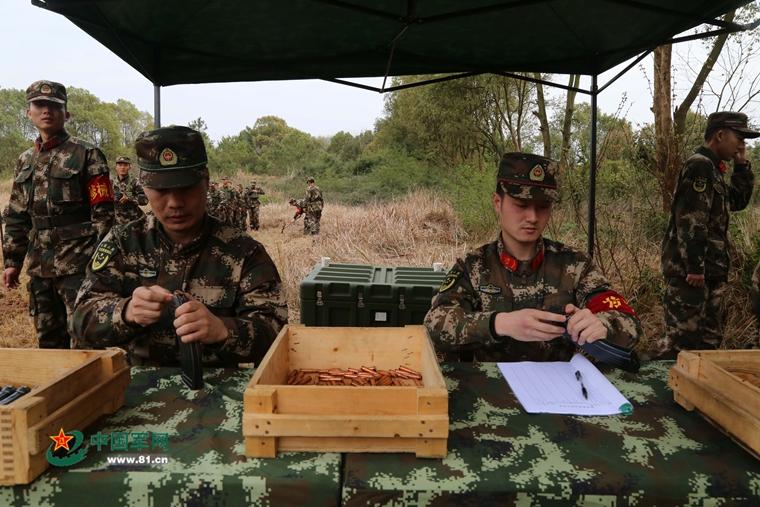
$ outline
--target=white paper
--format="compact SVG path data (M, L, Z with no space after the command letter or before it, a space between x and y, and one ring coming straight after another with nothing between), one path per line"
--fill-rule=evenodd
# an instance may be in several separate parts
M526 362L498 363L498 367L521 404L528 413L546 413L580 415L609 415L632 412L632 405L590 361L580 354L576 354L569 362ZM583 384L587 391L588 399L584 398L581 387L581 382L576 379L575 371L580 371Z

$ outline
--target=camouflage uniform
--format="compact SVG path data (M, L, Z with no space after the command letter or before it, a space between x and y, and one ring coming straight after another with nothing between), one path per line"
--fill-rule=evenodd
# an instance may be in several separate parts
M222 223L229 225L234 226L234 203L235 199L234 194L234 189L230 186L228 182L225 182L219 190L219 198L218 217Z
M172 322L175 316L166 314L162 321L144 328L124 322L122 313L131 293L139 286L158 285L171 291L184 290L206 305L215 316L221 317L232 335L222 345L203 345L203 364L233 366L241 362L259 362L283 325L287 322L287 307L281 292L281 281L276 268L263 246L238 229L220 223L213 217L207 215L203 234L195 241L182 247L174 247L164 234L157 218L151 215L132 223L114 227L98 248L99 252L113 252L103 266L89 266L86 277L79 292L74 317L74 331L85 347L127 346L132 364L155 365L176 365L179 360L175 331Z
M724 321L724 297L730 262L728 228L730 211L744 210L750 200L755 179L750 164L735 165L730 184L724 180L725 165L707 146L701 146L685 163L679 175L673 198L670 221L662 244L661 265L666 284L664 296L664 309L667 335L655 345L656 354L663 358L674 356L682 349L715 349L721 344ZM705 274L705 287L693 287L686 282L687 274ZM716 116L726 113L713 113L708 121L708 129ZM746 116L735 113L730 114L743 116L746 127Z
M253 230L259 230L259 218L261 202L260 204L259 195L263 195L265 194L264 190L253 182L247 190L246 193L246 197L250 228Z
M219 218L220 192L216 182L211 182L207 194L207 213L218 218Z
M607 329L607 341L632 349L642 331L638 318L622 296L612 290L609 284L587 256L560 243L545 239L538 239L536 256L532 260L519 261L506 250L500 233L497 240L469 253L464 260L458 259L434 297L424 321L440 355L450 359L474 359L480 361L535 361L568 360L576 350L576 344L561 337L542 342L526 342L498 335L495 330L495 320L498 313L535 308L562 314L567 304L591 310ZM535 155L512 153L504 155L499 170L498 184L500 191L517 199L557 201L557 186L554 177L557 162Z
M506 252L500 235L497 240L470 253L453 267L433 300L424 322L439 352L448 357L454 358L458 355L480 361L538 361L569 360L577 349L575 344L562 338L544 342L525 342L495 334L494 321L497 312L510 312L528 308L540 309L562 313L568 302L580 308L589 307L608 329L608 341L632 349L642 331L639 321L622 296L616 293L587 256L557 242L543 238L537 257L530 261L519 261Z
M125 312L134 291L139 287L156 285L171 292L180 290L188 293L222 321L229 335L222 343L202 344L202 360L205 365L234 366L241 362L259 362L283 325L287 322L287 306L281 291L281 281L275 266L262 245L237 228L227 226L205 213L197 214L201 231L197 238L175 245L161 222L161 211L154 214L114 228L98 246L78 295L74 317L74 330L84 347L127 346L132 364L155 365L174 365L180 363L173 309L167 304L159 321L143 326L127 321ZM197 186L208 178L206 153L200 133L186 127L170 127L140 134L136 142L141 181L145 187L165 190Z
M324 204L321 190L315 185L313 187L307 188L306 195L304 199L305 206L304 227L304 234L309 235L307 234L315 235L320 233L320 222Z
M117 174L114 183L114 199L116 223L123 224L140 218L145 215L140 207L148 204L147 198L139 182L128 173L123 179ZM129 163L129 160L124 157L119 157L117 163L122 162ZM125 203L119 203L122 196L126 196L129 200Z
M246 228L247 208L247 204L244 190L242 185L238 185L238 187L234 190L235 194L236 213L235 216L235 226L243 230L247 229Z
M33 318L40 348L66 348L71 347L69 329L76 294L84 275L85 268L98 242L112 226L114 219L113 193L106 160L101 150L86 142L72 137L63 130L54 137L43 143L40 137L35 142L35 146L21 154L16 164L7 217L3 248L5 268L16 267L20 272L26 256L28 262L29 288L29 311ZM66 91L62 84L38 80L27 89L27 100L49 100L66 104Z

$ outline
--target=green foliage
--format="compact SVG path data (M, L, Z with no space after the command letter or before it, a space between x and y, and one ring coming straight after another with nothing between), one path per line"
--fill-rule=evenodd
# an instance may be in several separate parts
M104 152L109 161L122 154L134 156L133 143L139 133L152 127L152 117L147 113L139 111L131 102L121 99L114 103L103 102L87 90L73 87L67 89L69 101L67 107L72 116L65 127L71 134L99 146ZM6 174L14 169L16 158L30 146L38 134L35 128L26 116L27 105L24 90L0 89L0 161L0 173Z
M492 197L496 187L495 170L480 170L467 166L460 166L453 171L450 176L443 181L443 188L463 226L466 232L474 237L488 237L495 234L498 227L492 203Z

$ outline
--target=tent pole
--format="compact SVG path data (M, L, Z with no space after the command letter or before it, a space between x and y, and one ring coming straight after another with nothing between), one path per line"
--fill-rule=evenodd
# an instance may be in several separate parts
M161 128L161 89L160 85L154 84L154 128Z
M595 209L596 187L597 157L597 100L598 94L597 75L593 75L591 87L591 134L590 161L588 215L588 244L587 248L589 257L593 257L594 252L595 230Z

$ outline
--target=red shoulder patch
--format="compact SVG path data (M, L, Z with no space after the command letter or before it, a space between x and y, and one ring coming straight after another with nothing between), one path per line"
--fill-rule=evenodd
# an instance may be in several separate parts
M596 295L587 301L586 308L595 314L601 312L614 310L634 316L636 316L636 314L632 307L628 304L624 297L618 293L610 290Z
M108 174L101 174L90 179L88 185L88 191L90 203L91 206L104 202L113 202L114 198L111 182Z

